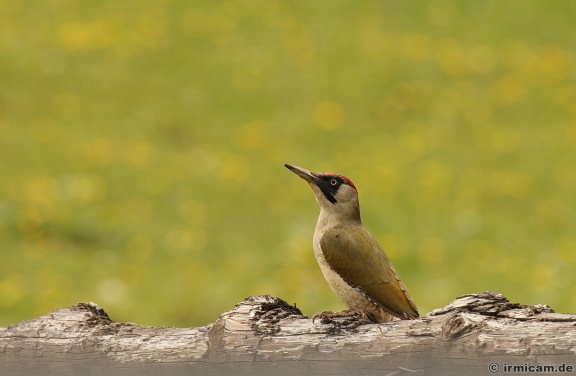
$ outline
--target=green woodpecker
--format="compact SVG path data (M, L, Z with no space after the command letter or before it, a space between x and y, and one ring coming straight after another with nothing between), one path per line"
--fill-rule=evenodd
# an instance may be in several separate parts
M287 168L308 182L314 193L321 208L313 239L314 254L326 280L332 289L347 306L364 318L376 322L389 322L395 317L402 319L414 319L420 317L417 308L387 255L379 244L365 228L361 221L358 194L356 187L351 180L342 175L326 172L316 173L293 165L285 164Z

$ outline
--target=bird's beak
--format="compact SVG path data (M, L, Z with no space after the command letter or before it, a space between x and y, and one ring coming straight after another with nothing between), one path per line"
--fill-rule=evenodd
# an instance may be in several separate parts
M285 164L286 169L287 168L308 182L316 184L319 180L317 176L314 175L311 171L295 166L289 164Z

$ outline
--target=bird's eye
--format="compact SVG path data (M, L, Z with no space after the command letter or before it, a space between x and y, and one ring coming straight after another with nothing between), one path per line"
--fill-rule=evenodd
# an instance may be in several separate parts
M331 179L330 184L333 186L339 185L337 184L339 183L337 179Z

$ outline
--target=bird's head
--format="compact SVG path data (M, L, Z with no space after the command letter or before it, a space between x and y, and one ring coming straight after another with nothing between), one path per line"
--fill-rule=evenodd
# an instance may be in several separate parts
M322 211L326 211L327 214L334 215L347 219L360 221L359 201L357 189L351 180L342 175L329 172L314 172L295 166L285 163L285 167L307 181L315 193L316 199L320 206Z

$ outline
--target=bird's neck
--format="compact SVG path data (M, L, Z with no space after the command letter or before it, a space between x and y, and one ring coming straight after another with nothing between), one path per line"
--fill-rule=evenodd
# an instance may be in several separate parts
M361 224L361 221L359 205L352 203L344 204L340 203L339 205L348 205L343 207L341 206L337 208L331 204L328 206L321 206L320 214L317 222L316 231L324 231L327 229L340 225L346 224L357 225Z

